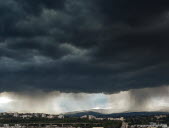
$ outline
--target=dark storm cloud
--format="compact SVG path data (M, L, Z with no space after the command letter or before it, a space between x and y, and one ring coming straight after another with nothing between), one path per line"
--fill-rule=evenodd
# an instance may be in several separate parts
M137 88L152 87L164 85L168 85L169 81L167 77L169 72L168 42L169 24L168 25L169 17L169 1L148 0L150 1L142 0L137 1L131 0L108 0L106 1L100 0L27 0L7 0L0 3L0 14L1 12L0 24L0 91L15 91L29 89L56 90L82 92L104 92L108 93Z

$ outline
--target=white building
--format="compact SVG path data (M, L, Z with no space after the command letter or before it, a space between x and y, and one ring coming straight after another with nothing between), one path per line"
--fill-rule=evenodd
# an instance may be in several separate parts
M46 118L48 116L46 114L42 114L41 116L42 118Z
M15 117L19 117L19 114L18 113L14 113L13 116Z
M1 114L4 115L4 116L8 114L5 112Z
M39 117L41 115L38 113L34 113L35 118L36 117Z
M124 122L122 122L122 124L121 128L128 128L128 123Z
M2 126L6 127L9 127L9 124L5 124Z
M56 117L53 115L49 115L48 114L47 118L51 119Z
M108 118L108 120L117 120L124 121L125 120L124 117L119 117L121 118Z
M19 117L23 118L32 118L33 116L28 114L24 114Z
M88 116L86 115L79 117L83 119L85 118L88 118Z
M94 128L105 128L103 127L91 127Z
M21 127L21 125L19 124L15 124L15 127Z
M153 116L157 119L166 118L168 116L164 115L159 115L157 116Z
M64 117L64 115L59 115L58 117L59 119L63 119Z
M92 115L89 115L88 118L89 120L96 119L96 117Z
M106 118L95 118L95 120L104 120Z

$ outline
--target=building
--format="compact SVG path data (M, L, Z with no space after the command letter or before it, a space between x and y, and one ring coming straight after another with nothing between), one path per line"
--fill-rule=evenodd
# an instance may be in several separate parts
M108 118L108 120L117 120L124 121L125 120L124 117L119 117L121 118Z
M15 117L19 117L19 114L18 113L14 113L13 116Z
M88 116L86 115L79 117L83 119L84 118L88 118Z
M40 114L38 113L34 113L35 118L36 117L40 117Z
M8 114L5 112L1 114L4 116Z
M15 124L15 127L21 127L21 125L19 124Z
M141 128L160 128L158 127L164 128L168 128L167 124L157 124L153 122L149 122L151 123L148 125L131 125L131 128L136 128L134 127Z
M47 118L51 119L56 117L53 115L49 115L48 114Z
M106 118L95 118L95 120L104 120Z
M157 116L153 116L157 119L166 118L168 116L164 115L159 115Z
M63 119L64 117L64 115L59 115L58 117L59 119Z
M46 114L42 114L41 116L42 118L46 118L48 116Z
M122 122L122 124L121 128L128 128L128 123L124 122Z
M88 118L89 120L96 119L96 117L92 115L89 115Z
M9 124L5 124L2 126L6 127L9 127Z
M103 127L91 127L94 128L105 128Z
M19 117L23 118L32 118L33 116L29 114L24 114Z

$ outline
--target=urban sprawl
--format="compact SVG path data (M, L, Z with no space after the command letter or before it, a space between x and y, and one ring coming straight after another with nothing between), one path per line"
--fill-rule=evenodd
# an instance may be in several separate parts
M0 113L0 128L169 128L168 126L169 122L169 115L149 115L135 116L115 117L107 117L101 116L103 117L99 117L92 115L85 115L78 117L68 116L63 114L57 115L52 114L36 113Z

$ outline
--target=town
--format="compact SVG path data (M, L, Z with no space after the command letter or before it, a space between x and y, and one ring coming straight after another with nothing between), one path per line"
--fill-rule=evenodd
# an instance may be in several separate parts
M58 115L53 114L37 113L9 113L3 112L5 113L0 113L0 128L169 128L168 126L169 122L169 115L150 115L146 116L146 115L140 116L136 116L116 117L99 117L92 115L84 115L80 117L70 117L66 115L62 114Z

